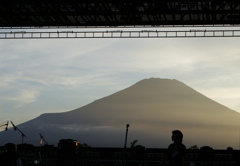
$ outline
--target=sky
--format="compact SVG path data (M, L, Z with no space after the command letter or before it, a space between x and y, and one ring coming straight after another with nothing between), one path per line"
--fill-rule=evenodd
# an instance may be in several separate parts
M123 39L99 39L97 38L87 39L0 39L0 123L9 120L16 124L20 124L37 117L44 113L66 112L83 106L103 97L107 96L126 88L146 78L162 78L177 79L206 96L231 109L240 112L240 43L240 38L229 38L217 37L215 38L175 38L135 39L131 38Z

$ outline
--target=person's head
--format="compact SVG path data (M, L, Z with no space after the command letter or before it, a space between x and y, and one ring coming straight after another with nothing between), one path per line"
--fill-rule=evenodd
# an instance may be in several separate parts
M183 136L182 132L178 130L173 130L172 133L172 139L174 142L177 141L182 142Z

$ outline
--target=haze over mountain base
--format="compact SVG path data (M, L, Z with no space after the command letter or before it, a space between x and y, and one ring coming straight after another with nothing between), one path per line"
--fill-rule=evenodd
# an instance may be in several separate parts
M56 145L60 139L71 138L87 144L93 147L123 147L125 138L126 124L130 124L128 135L128 148L133 140L138 140L138 144L150 148L166 148L171 142L171 131L177 129L182 131L184 135L183 141L187 148L197 144L198 147L205 146L210 146L216 149L225 149L228 147L239 148L239 132L240 114L210 99L184 84L176 80L152 78L141 81L125 89L108 96L95 101L85 106L68 112L44 114L34 119L17 126L25 133L24 143L39 145L40 133L44 136L48 143ZM21 134L11 129L9 131L0 133L0 144L2 145L9 142L21 144Z

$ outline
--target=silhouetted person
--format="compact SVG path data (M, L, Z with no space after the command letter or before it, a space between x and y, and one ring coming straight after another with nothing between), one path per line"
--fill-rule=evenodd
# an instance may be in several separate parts
M75 140L69 139L61 139L58 144L58 166L71 166L75 165L76 160L77 158L78 146L79 142Z
M209 161L213 160L213 156L214 156L213 152L213 148L209 146L204 146L200 148L200 156L199 156L202 161Z
M173 132L172 130L172 139L173 143L169 145L167 155L166 153L166 157L163 161L162 165L164 165L167 160L169 161L169 166L185 166L186 151L186 147L185 146L182 142L183 136L182 132L178 130L174 130Z

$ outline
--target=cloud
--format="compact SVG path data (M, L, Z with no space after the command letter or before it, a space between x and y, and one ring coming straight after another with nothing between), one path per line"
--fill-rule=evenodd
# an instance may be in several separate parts
M52 125L63 130L70 131L78 132L83 131L107 131L105 130L110 131L114 131L119 130L119 128L112 126L90 126L75 124L77 125L72 124L70 125Z
M1 75L0 88L7 89L9 89L12 85L12 83L16 82L21 76L21 74L19 73L2 73L0 72Z
M40 93L38 91L34 90L20 90L18 94L15 95L17 96L10 96L4 97L5 100L12 101L16 101L17 103L16 108L18 108L23 107L23 106L37 101L37 97L38 97Z

